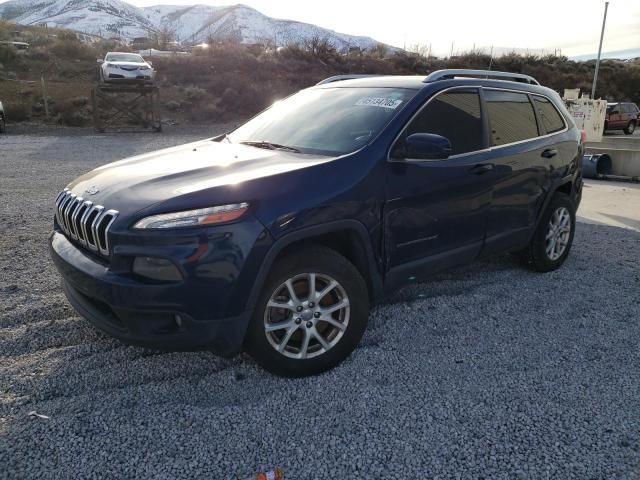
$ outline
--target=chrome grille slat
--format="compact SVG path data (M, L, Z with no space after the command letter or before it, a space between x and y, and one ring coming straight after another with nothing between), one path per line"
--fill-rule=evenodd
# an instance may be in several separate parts
M77 240L84 245L85 241L84 236L81 225L79 221L82 217L86 208L86 204L83 199L79 199L79 203L75 210L72 218L72 222Z
M59 223L62 229L66 232L67 230L64 214L66 208L68 204L72 199L71 195L66 195L64 199L61 201L59 209Z
M70 236L71 232L69 219L70 221L70 211L75 202L77 195L73 194L70 194L69 201L67 202L63 211L63 219L66 229L67 232Z
M81 205L83 200L82 197L76 197L73 202L68 211L67 216L67 221L69 229L69 233L72 239L77 240L78 238L76 232L76 227L74 221L75 216L77 212L79 205Z
M60 228L69 239L73 240L90 249L106 256L110 256L110 249L108 233L119 212L115 210L106 210L104 206L94 205L92 201L87 201L66 189L56 197L55 204L56 208L55 213L56 220Z
M98 225L104 211L104 207L100 206L97 206L93 209L98 212L91 225L91 229L94 245L89 245L92 250L99 251L98 233L97 228L98 230Z
M86 222L89 215L91 211L93 206L93 202L89 201L85 201L84 205L86 209L80 219L80 225L82 233L82 241L83 245L88 245L88 239L86 227Z

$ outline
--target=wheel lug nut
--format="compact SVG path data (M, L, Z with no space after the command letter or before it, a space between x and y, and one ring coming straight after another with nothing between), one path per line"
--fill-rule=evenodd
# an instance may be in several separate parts
M313 308L314 307L314 303L313 302L309 302L308 304L309 308Z
M307 322L306 324L307 328L311 328L313 325L313 323L311 322Z
M320 312L315 312L314 315L315 318L319 318L321 316Z
M303 309L303 307L301 306L299 306L296 308L297 312L301 312Z
M296 318L295 321L295 323L299 325L300 323L301 325L302 319L300 318Z

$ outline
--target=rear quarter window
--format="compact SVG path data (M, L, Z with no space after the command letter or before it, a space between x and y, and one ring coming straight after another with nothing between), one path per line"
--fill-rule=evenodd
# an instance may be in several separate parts
M549 134L561 131L565 128L565 123L563 118L551 101L546 98L538 96L534 96L534 101L543 130L548 134Z
M491 146L498 146L531 139L538 136L538 129L534 110L527 94L495 90L485 90L484 96L488 113L491 133Z

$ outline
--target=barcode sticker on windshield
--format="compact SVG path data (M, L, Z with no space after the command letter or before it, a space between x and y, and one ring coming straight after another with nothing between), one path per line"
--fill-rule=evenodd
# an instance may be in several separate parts
M392 109L396 109L404 101L394 99L379 97L366 97L359 100L356 104L358 106L372 106Z

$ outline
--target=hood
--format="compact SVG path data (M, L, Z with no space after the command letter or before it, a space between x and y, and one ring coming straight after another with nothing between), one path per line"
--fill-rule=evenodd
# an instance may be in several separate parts
M207 190L228 187L237 192L245 182L307 168L334 160L334 157L300 154L277 150L270 150L237 144L222 143L206 140L137 156L100 167L74 180L67 188L79 196L108 208L131 213L169 199L190 195Z

